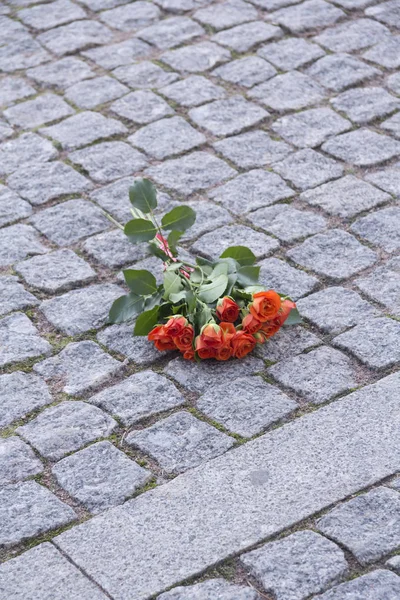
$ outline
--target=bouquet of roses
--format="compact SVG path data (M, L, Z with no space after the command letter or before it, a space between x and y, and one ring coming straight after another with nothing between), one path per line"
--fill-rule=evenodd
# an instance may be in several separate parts
M254 349L257 343L262 344L277 332L283 324L295 324L301 321L295 303L288 297L258 285L259 267L254 265L256 258L252 251L244 246L228 247L215 262L198 256L193 264L178 258L177 244L184 232L194 224L196 215L192 208L182 205L174 208L158 221L154 213L157 206L157 193L152 183L146 179L138 179L129 190L133 218L124 226L118 224L132 243L148 242L150 252L163 262L163 283L158 285L153 274L146 270L124 269L123 274L130 293L116 300L110 310L109 321L116 324L136 317L133 335L147 336L159 351L179 350L185 359L196 360L213 358L224 361L232 357L242 358Z

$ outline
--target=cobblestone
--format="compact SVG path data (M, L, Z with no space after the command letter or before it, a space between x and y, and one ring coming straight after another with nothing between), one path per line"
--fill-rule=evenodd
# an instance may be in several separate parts
M400 315L400 258L392 258L386 265L374 269L371 274L357 279L356 284L367 296L387 307L390 311L394 311L395 314Z
M332 24L345 16L345 13L340 9L329 4L323 0L308 0L302 4L283 8L271 14L269 18L275 23L282 25L288 29L293 33L302 33Z
M44 406L52 402L52 398L48 389L44 381L34 374L17 371L0 376L0 427L4 427L23 417L31 412Z
M351 123L328 108L316 108L294 114L281 117L273 123L272 129L288 141L301 148L318 146L328 138L337 134L345 132L351 128Z
M11 276L0 276L0 317L12 311L31 307L37 305L39 302L35 296L26 290L24 288L22 284L18 282L18 278Z
M351 600L355 599L370 600L395 600L400 591L400 578L386 570L379 569L340 585L316 597L316 600Z
M18 137L0 145L0 175L5 175L11 173L17 169L21 169L32 163L49 161L57 156L57 151L51 143L38 135L33 133L25 133Z
M257 54L270 62L278 68L284 71L291 71L307 64L325 55L325 53L319 46L301 38L288 38L283 40L263 46L258 50Z
M100 20L110 27L122 31L127 32L134 31L153 24L159 20L161 12L156 5L140 0L134 4L136 5L127 4L100 13Z
M151 26L141 30L138 35L142 39L154 45L158 48L163 50L175 47L180 45L204 34L204 29L197 23L187 17L181 17L171 17Z
M103 47L95 48L88 50L82 52L82 55L92 60L105 69L113 69L117 67L133 63L135 59L148 56L151 52L151 47L145 42L136 38L132 38L130 39Z
M44 339L40 337L36 328L25 314L18 312L0 319L0 366L2 367L24 361L31 358L36 358L50 353L52 349L51 345Z
M368 50L363 54L363 58L367 60L388 68L396 68L400 66L400 40L399 36L392 36L385 39Z
M94 77L94 73L86 63L75 57L66 57L49 64L43 65L33 68L27 70L27 75L36 82L46 85L62 89L88 78Z
M387 136L378 134L376 132L366 129L360 129L349 133L345 133L324 143L322 149L326 152L340 159L355 165L366 167L380 164L392 158L400 155L400 143Z
M224 98L226 94L224 88L216 85L204 77L197 75L193 75L171 84L160 89L161 94L183 106L187 107L198 106L208 101L217 100Z
M21 219L28 217L32 214L32 209L29 203L25 201L16 193L0 183L0 227L11 224Z
M222 45L230 48L237 52L246 52L255 45L273 39L281 37L282 33L281 29L260 21L254 21L254 22L238 25L227 30L218 32L215 36L212 37L212 40Z
M53 53L60 56L84 49L88 47L103 44L111 41L113 34L107 27L95 21L82 20L47 31L39 35L37 40Z
M196 73L208 70L220 63L226 62L231 56L228 50L212 42L202 42L190 46L168 51L161 55L161 61L178 71L189 73Z
M377 69L365 63L359 59L344 53L339 53L326 56L320 59L307 69L308 75L314 78L324 86L336 92L338 92L372 78L380 73Z
M287 179L298 188L302 190L318 186L327 181L340 177L343 173L343 167L339 163L320 154L314 150L306 148L290 155L281 162L274 165L274 170L280 174L283 178Z
M308 107L320 102L325 97L325 92L321 86L305 74L295 71L289 73L278 75L270 80L257 86L248 92L248 96L258 100L272 110L279 112L285 112L289 110L297 110Z
M194 108L189 111L189 116L192 121L199 126L218 136L232 135L241 131L246 128L256 125L269 116L269 113L260 107L243 99L241 96L232 96L230 98L216 101L200 107Z
M272 139L267 133L261 130L257 130L221 140L215 143L214 148L226 158L230 160L239 167L246 169L257 167L264 167L282 159L291 152L291 148L286 143Z
M14 103L15 101L23 99L32 95L36 93L36 90L24 80L22 78L14 77L6 77L2 79L2 87L0 91L0 106L8 106Z
M219 77L225 81L246 87L252 87L270 78L276 74L276 70L266 61L258 57L251 56L233 61L214 70L212 74Z
M174 111L161 97L150 91L140 90L131 93L118 100L112 104L111 109L114 113L138 124L143 125L174 114Z
M300 270L294 268L282 260L275 258L269 258L260 262L260 282L269 288L274 289L283 294L282 290L292 298L296 300L313 290L319 281L316 278Z
M326 219L319 215L306 211L300 211L286 204L276 204L271 207L258 209L249 215L249 219L255 226L259 227L272 234L284 242L292 242L297 241L326 229Z
M69 22L86 18L86 13L82 8L68 0L58 0L48 5L39 5L19 11L18 16L25 24L37 30L50 29Z
M255 590L230 583L222 579L213 579L190 586L177 587L170 591L158 596L157 600L213 600L216 598L215 594L218 594L219 600L259 600Z
M326 30L315 38L315 41L334 52L348 52L357 51L376 44L389 37L390 33L386 27L375 21L368 19L359 19L348 23L344 23L335 27Z
M169 119L165 119L157 121L144 127L128 138L129 142L134 146L139 148L157 159L161 159L188 151L205 143L206 139L205 136L193 128L181 117L176 116Z
M270 254L279 247L279 242L273 238L243 225L236 226L224 226L219 228L217 232L211 232L204 235L195 242L192 247L193 252L198 252L215 260L219 257L227 247L240 245L245 240L250 240L246 243L258 259Z
M105 76L79 82L66 89L66 98L80 108L91 109L99 105L116 99L129 92L128 88L111 77Z
M200 9L195 13L194 18L202 23L202 24L211 26L217 30L225 29L237 25L253 20L257 17L257 13L254 7L247 3L240 0L225 0L223 3Z
M396 109L400 107L400 101L386 91L382 88L374 87L369 88L353 89L340 94L330 102L334 108L344 113L354 122L360 124L364 124L385 116L391 113Z
M13 436L0 440L0 486L16 482L38 474L43 471L43 465L33 452L31 448L16 436Z

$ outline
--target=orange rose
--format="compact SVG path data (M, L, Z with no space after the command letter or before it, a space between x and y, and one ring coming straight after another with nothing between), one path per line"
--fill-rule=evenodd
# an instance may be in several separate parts
M222 332L223 339L223 343L225 344L231 340L236 333L236 331L235 327L232 323L226 322L221 322L219 326Z
M194 358L194 350L195 349L191 348L187 350L183 353L183 358L187 360L193 360Z
M278 317L280 319L282 326L284 322L285 322L289 315L292 309L296 308L296 304L292 301L288 299L287 299L282 302L282 307Z
M194 336L194 331L192 325L187 325L178 336L173 338L173 340L179 350L184 351L188 350L188 349L192 348Z
M209 346L205 343L204 338L203 339L201 335L196 338L196 349L198 356L202 359L207 359L216 357L217 349L218 348Z
M237 358L243 358L249 353L253 350L256 345L256 341L253 335L247 333L243 331L238 331L232 340L232 345L234 356Z
M278 316L277 318L264 322L260 330L264 335L267 339L271 337L277 333L281 326L281 322Z
M266 340L266 337L259 331L254 334L254 338L255 338L257 343L262 344L264 344Z
M177 348L172 338L166 331L164 325L157 325L148 335L148 340L153 341L156 348L161 351L172 350Z
M275 291L271 290L253 294L253 302L249 306L250 313L257 319L262 322L270 320L277 316L278 312L281 307L281 298Z
M219 348L218 348L215 356L216 360L221 361L225 361L229 359L233 354L233 350L230 344L226 344Z
M166 332L172 337L179 337L183 330L188 324L186 318L180 315L175 316L170 318L166 324L165 327Z
M222 321L233 323L238 319L240 308L236 302L227 296L219 300L217 304L216 311L218 318Z
M262 323L250 313L249 312L244 318L242 322L243 330L247 332L248 333L253 334L257 332L260 328Z
M202 340L204 346L210 347L212 348L216 348L222 345L222 332L221 327L214 323L211 323L204 326L201 331L200 336Z

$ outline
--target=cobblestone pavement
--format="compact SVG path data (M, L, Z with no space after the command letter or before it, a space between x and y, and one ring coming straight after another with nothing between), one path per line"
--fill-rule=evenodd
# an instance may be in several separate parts
M400 73L400 1L348 0L227 0L212 3L208 0L54 0L1 0L0 5L0 409L0 598L6 600L149 600L400 600L400 402ZM131 337L132 325L104 325L111 302L124 293L123 267L161 268L142 246L133 246L105 219L102 208L124 223L129 218L128 189L134 177L146 175L158 185L161 210L185 200L197 210L197 222L184 238L182 251L216 258L226 245L246 243L258 257L263 283L293 295L304 318L304 326L286 330L241 363L195 365L157 352L143 339Z

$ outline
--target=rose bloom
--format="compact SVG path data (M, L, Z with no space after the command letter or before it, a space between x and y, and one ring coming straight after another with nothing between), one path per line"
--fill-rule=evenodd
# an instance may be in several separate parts
M217 353L215 358L220 361L225 361L229 359L233 355L233 351L231 341L236 334L236 330L233 324L229 322L221 322L220 326L222 333L222 345L217 349Z
M292 309L296 307L296 304L290 300L284 300L280 311L277 317L262 324L261 331L265 336L267 338L271 337L277 333L288 317Z
M244 318L242 322L243 330L247 332L248 333L253 334L257 332L260 328L262 324L261 322L250 313L249 312Z
M256 341L253 335L247 333L243 331L238 331L234 337L231 342L233 350L234 356L237 358L243 358L253 350L256 345Z
M238 319L240 308L236 302L227 296L218 301L216 309L216 313L218 317L221 321L233 323Z
M233 354L233 350L232 346L228 343L229 344L224 345L217 349L216 355L215 356L216 360L221 361L225 361L229 359Z
M170 318L166 324L165 327L166 332L172 337L179 337L183 330L188 324L186 318L180 315L175 316Z
M223 333L222 333L221 327L214 323L211 323L204 326L201 331L200 336L203 345L212 348L216 348L221 346Z
M270 320L276 317L281 306L281 298L274 290L270 290L253 294L253 302L249 306L250 313L257 319L262 322Z
M191 348L186 350L183 354L183 358L187 360L193 360L194 358L194 350L191 346Z
M200 358L203 359L207 359L216 357L217 349L216 347L208 346L205 342L203 337L199 335L196 339L196 345L195 343L197 353Z
M178 336L174 337L173 340L177 348L182 351L185 351L192 348L194 336L194 331L192 325L187 325Z
M164 325L157 325L148 335L148 340L153 341L156 348L161 351L172 350L177 348L171 336L167 333Z

